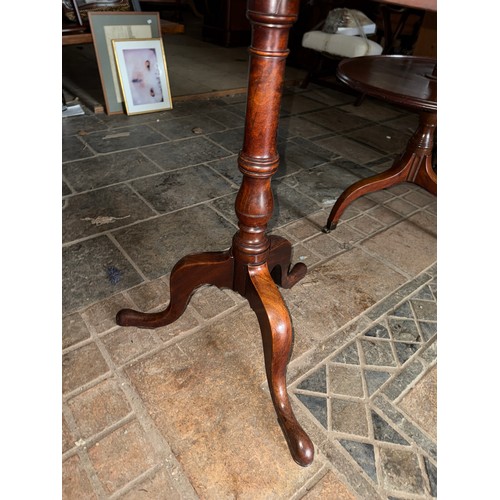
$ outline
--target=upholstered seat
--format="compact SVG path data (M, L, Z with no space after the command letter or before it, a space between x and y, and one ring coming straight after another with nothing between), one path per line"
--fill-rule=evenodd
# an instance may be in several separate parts
M381 55L383 48L381 45L369 39L358 36L353 36L336 33L332 34L326 33L322 31L309 31L304 34L302 40L302 46L316 51L347 58L364 56L369 55Z

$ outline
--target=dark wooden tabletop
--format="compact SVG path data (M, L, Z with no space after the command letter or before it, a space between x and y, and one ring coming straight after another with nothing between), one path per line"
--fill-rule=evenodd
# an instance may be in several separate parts
M419 111L437 111L437 82L436 59L414 56L384 55L382 56L368 56L342 60L338 67L337 75L340 80L352 88L365 94L373 96L394 104L398 104Z
M437 0L375 0L381 3L385 3L394 4L398 6L402 6L412 8L416 8L420 9L433 11L437 11Z

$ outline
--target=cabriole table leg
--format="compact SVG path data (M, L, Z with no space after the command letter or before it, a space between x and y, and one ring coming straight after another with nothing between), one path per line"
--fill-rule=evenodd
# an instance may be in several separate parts
M336 228L338 221L345 210L350 204L363 195L381 190L403 182L413 182L433 194L437 195L437 177L432 167L432 153L434 142L434 137L437 121L437 114L432 112L421 112L419 120L419 126L410 139L404 152L387 171L358 181L350 186L341 194L332 208L323 232L327 233Z

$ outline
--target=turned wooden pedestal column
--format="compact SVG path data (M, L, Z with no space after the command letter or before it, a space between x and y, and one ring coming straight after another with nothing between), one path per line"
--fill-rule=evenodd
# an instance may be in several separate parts
M246 119L244 141L238 162L243 178L236 200L235 209L239 223L239 231L234 235L232 245L228 251L197 254L184 257L173 267L170 278L171 301L165 310L157 313L143 313L128 309L119 311L116 322L123 326L134 326L142 328L155 328L172 323L182 315L193 292L202 285L209 284L232 289L246 298L257 316L262 335L267 378L274 407L292 456L299 465L306 466L312 462L314 455L312 442L296 420L289 401L286 385L286 370L291 353L293 336L290 316L276 283L285 288L291 287L306 274L306 266L300 262L290 270L291 244L284 238L267 236L266 230L273 211L273 197L271 187L271 178L278 168L277 131L286 58L288 54L288 33L297 16L300 0L249 0L247 14L252 27Z

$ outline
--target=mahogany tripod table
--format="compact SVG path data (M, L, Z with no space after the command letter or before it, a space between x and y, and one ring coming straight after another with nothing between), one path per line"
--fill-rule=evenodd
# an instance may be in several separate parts
M330 213L324 232L334 229L347 206L361 196L404 182L413 182L433 194L437 195L437 177L432 167L432 154L434 142L434 135L437 124L437 61L432 58L394 55L396 56L368 56L343 60L338 66L337 75L340 80L354 89L363 93L419 113L419 125L407 144L406 149L390 168L384 172L359 181L350 186L339 196Z
M294 460L301 466L307 466L313 461L314 449L312 442L297 421L290 404L286 384L286 370L291 353L293 336L291 318L277 285L288 289L305 276L307 269L302 262L291 268L291 243L284 238L266 235L267 225L273 213L273 196L271 188L271 178L278 168L277 131L286 60L289 30L297 18L300 0L248 0L247 16L252 28L252 40L250 48L247 104L244 139L238 162L243 178L235 203L239 229L234 236L230 250L189 255L177 262L170 274L170 304L162 312L146 313L125 309L118 312L116 320L119 325L143 328L156 328L172 323L182 315L193 293L198 287L207 284L234 290L247 299L258 319L262 336L267 379L276 414Z

